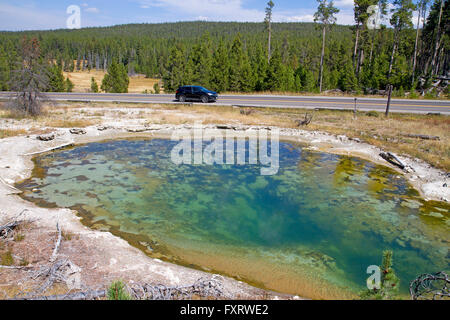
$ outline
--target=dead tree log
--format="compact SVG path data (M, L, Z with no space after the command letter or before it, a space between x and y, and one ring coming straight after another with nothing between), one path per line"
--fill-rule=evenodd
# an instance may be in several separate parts
M131 292L135 299L144 300L189 300L193 297L222 299L227 297L224 291L222 281L215 279L207 279L201 278L192 285L175 287L167 287L163 285L135 284L131 287Z
M56 282L66 282L67 280L65 273L66 269L74 269L74 264L70 260L64 259L60 260L49 266L45 266L35 272L31 277L33 279L42 278L46 279L44 283L36 290L36 294L41 294L51 287ZM27 296L32 296L33 294L32 292Z
M380 156L385 160L393 165L397 166L398 167L403 170L406 168L406 164L405 166L396 156L391 153L387 152L389 153L380 153Z
M438 136L434 136L418 134L407 134L406 137L415 138L425 140L440 140L440 137Z
M300 128L302 126L308 126L312 121L313 117L314 116L308 113L306 113L305 116L306 117L302 120L296 120L297 124Z
M57 232L58 234L57 239L55 243L55 247L53 251L52 255L50 259L50 263L51 262L57 261L56 260L58 253L61 242L62 237L62 233L60 227L59 228L59 223L57 223Z
M0 225L0 238L5 239L10 236L11 233L18 227L26 221L22 220L19 220L19 218L28 210L24 210L19 214L11 221L4 225Z

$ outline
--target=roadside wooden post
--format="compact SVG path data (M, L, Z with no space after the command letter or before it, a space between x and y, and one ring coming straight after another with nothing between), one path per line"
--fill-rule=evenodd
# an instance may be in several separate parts
M355 101L354 108L354 117L356 120L357 110L357 100L359 99L355 98L354 99L354 103Z
M392 93L393 87L393 85L389 85L388 88L388 100L386 110L385 116L388 117L389 115L391 100Z

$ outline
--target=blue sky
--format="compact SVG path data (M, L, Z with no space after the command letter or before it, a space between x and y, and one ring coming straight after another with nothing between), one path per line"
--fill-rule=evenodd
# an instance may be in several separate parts
M118 1L108 0L23 0L19 1L7 0L0 0L0 30L16 31L21 30L36 30L65 28L68 17L66 10L71 5L78 5L81 9L81 27L107 26L131 23L152 23L199 20L216 21L262 21L264 17L264 10L268 0L124 0ZM317 7L317 0L273 0L275 4L274 13L274 20L278 22L311 22ZM335 5L341 10L338 16L338 24L353 24L353 0L335 0Z
M82 27L107 26L130 23L151 23L198 20L219 21L262 21L264 17L264 9L268 0L124 0L120 1L96 0L39 0L23 0L19 1L5 0L0 0L0 30L33 30L65 28L68 15L65 10L71 5L78 5L81 9L81 21ZM274 21L297 21L308 22L312 21L316 6L316 0L275 0ZM336 5L341 9L338 19L338 23L345 24L352 24L353 14L352 10L353 0L335 0Z

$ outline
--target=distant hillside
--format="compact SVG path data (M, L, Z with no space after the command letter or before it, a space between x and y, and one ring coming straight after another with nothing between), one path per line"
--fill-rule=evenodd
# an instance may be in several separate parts
M40 41L42 58L57 62L65 72L91 70L106 71L112 61L118 61L126 66L130 75L143 74L150 78L163 78L166 91L173 91L181 84L199 84L220 92L227 91L317 91L322 43L322 31L314 23L274 23L272 37L273 58L268 62L267 34L264 23L208 22L181 22L175 23L122 25L109 27L68 30L14 32L0 32L0 86L4 90L9 89L5 79L17 60L21 41L25 37L35 37ZM367 30L361 36L359 47L361 52L360 70L354 70L354 32L352 27L336 25L328 30L326 40L324 76L324 90L339 88L344 91L362 91L368 89L385 89L390 55L392 50L393 30L385 29L372 32ZM407 89L410 84L410 74L415 35L414 30L405 30L397 54L394 67L394 75L390 80L397 89Z
M177 23L149 24L139 24L121 25L112 27L92 28L72 30L10 32L0 32L0 46L8 52L15 52L23 36L36 37L41 41L43 55L58 61L63 61L66 71L70 71L72 60L79 60L81 65L72 67L83 69L82 60L86 61L84 67L102 69L107 66L112 59L121 59L132 71L145 74L150 77L161 76L171 48L175 43L182 44L189 50L205 33L209 33L214 48L222 38L225 42L231 42L238 32L246 46L252 46L256 43L266 43L266 37L264 23L205 22L181 22ZM321 32L311 23L275 23L273 27L274 31L274 45L288 51L290 56L299 56L308 64L311 55L316 55L321 43ZM329 34L330 42L348 43L350 47L352 40L352 32L349 26L336 26Z

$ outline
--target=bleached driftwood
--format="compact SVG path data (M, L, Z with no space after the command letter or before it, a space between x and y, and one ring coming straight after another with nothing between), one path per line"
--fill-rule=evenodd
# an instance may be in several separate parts
M19 270L28 270L34 268L31 266L6 266L0 265L0 269Z
M144 300L181 300L192 299L193 296L204 298L212 298L219 299L228 298L224 291L222 281L215 279L209 279L201 278L192 285L175 287L169 287L159 284L160 285L140 284L134 284L131 288L131 292L135 299Z
M425 140L440 140L440 137L438 136L434 136L418 134L407 134L406 137L415 138Z
M389 153L380 153L380 155L383 159L392 164L398 167L403 170L406 168L406 165L401 162L396 156L391 153L387 152Z
M67 259L63 259L56 262L49 266L45 266L41 268L32 274L32 279L42 278L46 279L44 283L34 292L37 294L42 294L56 282L66 282L67 280L65 274L66 268L73 269L75 265L71 261ZM33 294L30 294L26 296L33 296Z
M23 156L31 156L40 154L52 151L74 146L74 142L70 142L62 145L50 148L45 149L41 151L38 151L33 153L23 154Z
M19 226L25 222L24 220L19 220L19 218L28 210L26 209L20 213L11 221L7 223L4 225L0 225L0 238L6 239L4 238L6 238Z
M56 240L55 242L55 246L52 255L50 259L50 262L54 262L56 260L58 253L61 242L62 236L61 228L60 227L58 222L57 225L57 231L58 235Z
M1 183L11 190L11 193L9 194L18 194L22 193L22 191L12 186L8 183L2 178L0 176L0 183Z

